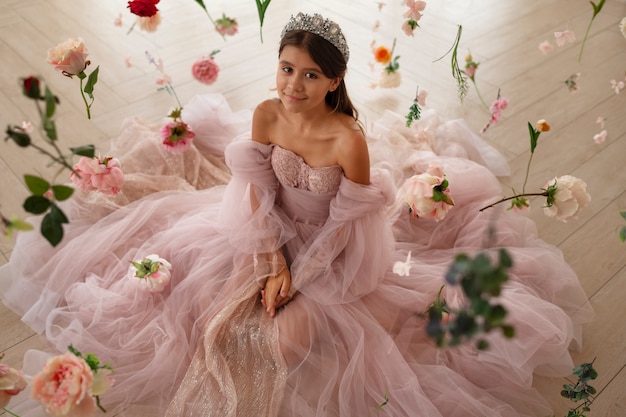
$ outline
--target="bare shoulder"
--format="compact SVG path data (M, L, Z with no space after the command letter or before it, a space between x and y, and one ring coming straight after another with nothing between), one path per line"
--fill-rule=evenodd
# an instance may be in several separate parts
M269 99L258 104L253 113L252 128L252 135L251 133L252 140L265 144L269 144L271 140L273 128L278 117L278 101L274 99Z
M341 123L344 127L337 142L337 157L339 165L342 167L345 176L352 181L363 184L369 184L370 178L370 166L369 153L366 139L362 131L356 122L352 119L346 123Z

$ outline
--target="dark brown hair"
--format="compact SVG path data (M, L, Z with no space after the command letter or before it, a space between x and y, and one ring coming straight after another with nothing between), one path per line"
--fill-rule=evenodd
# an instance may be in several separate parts
M340 84L334 91L330 91L326 94L325 101L333 110L333 112L340 112L348 115L358 122L358 112L350 100L343 78L347 69L347 62L339 50L332 44L323 38L310 32L302 30L294 30L286 33L281 40L279 50L279 57L285 46L289 45L299 47L307 51L313 60L320 68L325 76L329 78L341 78Z

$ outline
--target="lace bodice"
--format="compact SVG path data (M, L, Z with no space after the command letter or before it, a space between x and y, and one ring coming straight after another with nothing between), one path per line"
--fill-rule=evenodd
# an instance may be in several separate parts
M278 179L284 186L297 188L319 193L332 193L337 191L343 174L341 167L337 165L326 167L312 167L307 164L302 157L289 150L274 145L272 152L271 164Z

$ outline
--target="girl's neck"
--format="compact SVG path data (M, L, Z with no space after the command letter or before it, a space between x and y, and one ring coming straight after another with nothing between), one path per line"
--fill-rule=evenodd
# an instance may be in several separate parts
M329 106L325 102L324 104L308 112L294 113L285 111L286 117L290 124L297 128L300 132L305 131L309 131L318 128L324 124L329 122L333 113Z

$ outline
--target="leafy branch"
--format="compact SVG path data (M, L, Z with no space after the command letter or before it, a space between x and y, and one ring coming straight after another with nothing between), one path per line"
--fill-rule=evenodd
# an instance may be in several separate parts
M469 89L465 73L464 71L460 69L458 61L458 49L462 33L462 25L458 25L457 35L453 44L451 48L442 56L433 62L436 62L442 59L452 51L451 62L451 69L453 78L456 80L457 84L459 98L462 102L466 95Z

